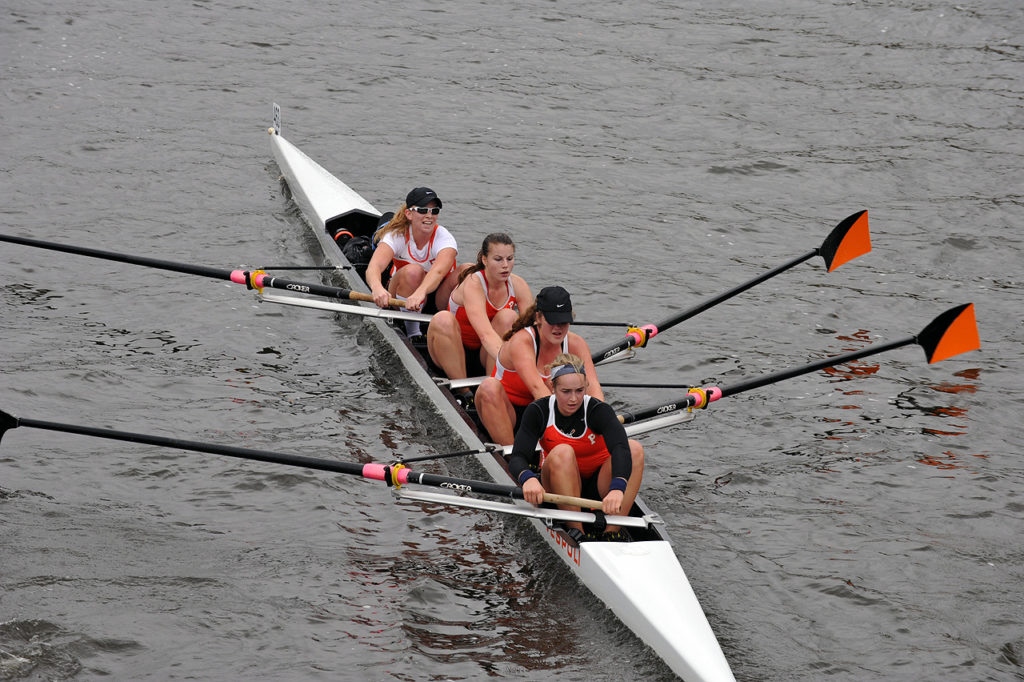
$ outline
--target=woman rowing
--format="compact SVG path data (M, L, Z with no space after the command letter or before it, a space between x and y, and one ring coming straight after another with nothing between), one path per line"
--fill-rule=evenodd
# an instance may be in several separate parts
M366 270L365 278L377 306L386 307L391 296L404 297L406 310L431 312L446 309L451 292L457 284L456 262L457 244L452 234L436 221L443 203L434 191L425 187L417 187L409 192L404 205L399 208L392 219L373 236L376 247ZM407 335L413 337L421 335L420 322L405 321ZM383 271L390 263L390 280L386 289L382 281Z
M583 360L572 354L559 354L552 363L549 382L553 395L534 401L525 409L509 461L509 469L522 488L525 500L536 505L542 504L544 492L602 500L602 511L608 515L629 514L641 483L644 465L644 449L637 441L628 439L625 430L611 406L587 394L588 377ZM629 536L618 527L608 525L602 540L629 541ZM578 541L584 538L582 524L569 521L570 535ZM542 447L539 462L536 451L538 444ZM580 508L560 505L562 509L578 510Z
M522 413L532 401L550 395L545 367L560 353L571 353L582 358L590 379L587 394L603 400L603 392L597 379L589 347L581 337L568 330L573 317L571 299L568 292L560 286L546 287L539 292L534 305L524 309L511 329L504 336L505 342L499 349L491 375L482 382L475 397L478 414L492 441L502 445L513 444L514 431Z
M451 379L466 378L469 366L477 373L489 371L502 344L502 336L510 330L518 316L518 310L530 307L533 303L532 293L523 278L512 273L515 257L515 247L511 238L505 233L491 233L484 240L475 264L463 270L458 278L458 284L449 297L448 310L437 313L431 320L427 334L428 349L433 360Z

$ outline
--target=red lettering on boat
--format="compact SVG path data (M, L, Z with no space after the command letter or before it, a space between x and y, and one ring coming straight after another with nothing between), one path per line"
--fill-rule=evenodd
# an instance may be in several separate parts
M579 566L581 558L579 545L574 546L562 535L549 528L546 530L555 542L566 550L566 553L572 562Z

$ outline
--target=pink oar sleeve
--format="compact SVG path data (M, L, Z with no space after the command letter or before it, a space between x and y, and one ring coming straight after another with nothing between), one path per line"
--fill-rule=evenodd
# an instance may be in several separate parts
M383 481L386 480L385 465L374 463L369 463L364 465L361 474L364 478ZM397 483L402 486L408 482L409 469L403 467L398 469L391 468L392 475L397 477Z

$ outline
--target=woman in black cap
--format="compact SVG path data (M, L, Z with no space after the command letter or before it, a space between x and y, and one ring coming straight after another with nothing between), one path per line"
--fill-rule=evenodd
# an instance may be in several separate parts
M378 306L386 307L391 296L405 298L407 310L433 312L446 309L451 292L457 284L457 243L451 233L436 221L443 203L434 191L425 187L417 187L409 192L404 205L397 210L393 218L374 235L375 251L366 269L365 279ZM421 334L420 323L406 321L407 336L414 337ZM383 270L390 265L391 278L386 289L382 283Z
M584 359L584 368L589 378L587 394L603 400L604 396L596 375L589 347L580 336L568 330L573 317L570 294L563 288L556 286L543 288L537 296L534 305L524 310L512 328L504 337L505 343L501 346L491 375L482 382L474 398L478 414L492 441L502 445L513 444L514 431L525 407L535 400L550 395L545 369L560 353L570 353Z

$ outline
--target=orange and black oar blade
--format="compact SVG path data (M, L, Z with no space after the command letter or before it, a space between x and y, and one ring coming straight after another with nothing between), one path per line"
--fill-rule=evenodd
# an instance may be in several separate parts
M868 212L864 210L849 216L837 225L821 245L818 253L823 257L828 272L832 272L845 263L871 251Z
M973 303L967 303L948 310L934 319L917 337L917 341L925 351L929 363L934 363L962 353L980 348L980 340Z
M937 317L918 335L872 345L862 349L824 358L807 364L738 382L724 387L713 386L702 389L691 389L686 395L667 403L663 403L620 414L621 423L628 423L661 415L673 411L690 407L706 407L708 403L733 395L827 368L917 343L923 347L930 362L936 362L967 351L978 349L980 344L972 302L949 310Z

